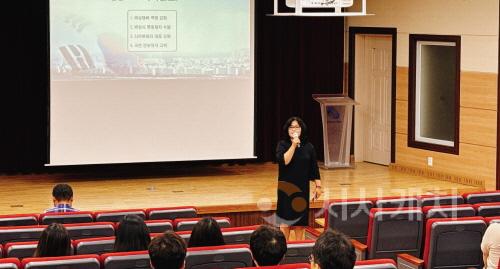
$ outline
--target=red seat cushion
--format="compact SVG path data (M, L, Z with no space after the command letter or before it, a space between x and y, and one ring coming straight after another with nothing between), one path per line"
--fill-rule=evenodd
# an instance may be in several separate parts
M25 268L28 263L33 262L52 261L60 260L62 261L67 260L86 259L91 258L95 258L99 263L99 256L97 255L92 254L90 255L77 255L71 256L51 257L40 257L30 258L26 258L22 260L22 267Z
M223 232L227 232L242 231L255 230L259 227L261 227L258 225L255 225L251 226L245 226L237 227L221 228L222 233Z
M197 222L203 219L204 218L176 218L173 222L173 226L176 228L178 224L182 222L193 221ZM228 220L226 221L230 222L230 219L226 217L214 217L213 219L217 221L218 220Z
M120 256L126 256L137 255L141 255L145 254L149 255L149 254L148 250L143 250L141 251L122 252L119 252L107 253L100 255L101 266L102 264L103 266L106 259L107 258L113 256L113 257Z
M250 248L248 244L236 244L232 245L228 245L212 246L198 247L194 247L188 248L188 251L194 252L199 251L215 250L228 249L234 249L245 248L249 249Z
M17 258L0 258L0 264L14 264L19 268L21 268L21 263L19 259Z
M271 266L252 267L236 268L239 269L293 269L306 268L310 268L310 264L306 263L296 263L294 264L287 264Z
M186 210L193 209L196 211L197 211L197 208L193 206L182 206L178 207L165 207L151 208L147 208L145 211L148 219L149 218L150 218L151 213L154 211L169 210L173 210L173 211L177 210L181 210L186 209Z
M356 261L355 265L357 266L368 265L385 264L389 263L394 265L395 266L397 265L395 261L391 259L373 259L371 260L366 260Z
M422 209L423 213L426 214L427 214L429 210L437 208L457 208L470 207L474 207L473 205L465 204L460 204L458 205L450 205L432 206L424 206Z

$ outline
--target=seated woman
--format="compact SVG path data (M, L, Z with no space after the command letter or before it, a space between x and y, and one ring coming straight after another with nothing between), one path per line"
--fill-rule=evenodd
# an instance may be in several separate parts
M114 247L114 252L125 252L132 251L147 250L149 244L151 240L149 230L145 223L143 219L135 215L126 215L120 222L116 232L116 237Z
M199 221L194 227L191 234L188 246L189 247L215 246L221 245L225 245L221 230L217 222L213 218L207 217Z
M71 255L71 242L70 237L68 232L62 224L54 223L45 228L40 237L37 248L34 253L34 257L49 257L66 256Z

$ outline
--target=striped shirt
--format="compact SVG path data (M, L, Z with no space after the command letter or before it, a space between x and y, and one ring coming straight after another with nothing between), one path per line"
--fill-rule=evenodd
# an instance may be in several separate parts
M54 207L46 210L45 209L45 213L53 213L70 212L75 212L80 211L72 207L68 204L59 204Z

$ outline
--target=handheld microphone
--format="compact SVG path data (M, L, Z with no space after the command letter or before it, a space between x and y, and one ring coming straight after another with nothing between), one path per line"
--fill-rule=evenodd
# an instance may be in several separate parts
M293 137L296 138L300 137L299 136L299 134L297 133L293 133ZM300 141L297 145L297 147L301 148L300 147Z

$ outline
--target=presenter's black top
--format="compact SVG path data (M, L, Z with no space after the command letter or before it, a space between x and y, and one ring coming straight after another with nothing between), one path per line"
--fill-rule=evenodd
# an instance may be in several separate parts
M308 226L309 206L309 194L310 190L309 183L310 180L320 179L315 150L312 144L308 142L302 144L296 148L293 156L289 164L285 166L284 158L284 154L290 147L292 143L288 140L282 140L277 144L276 156L279 166L278 187L277 216L276 220L277 224L286 224L289 226Z

